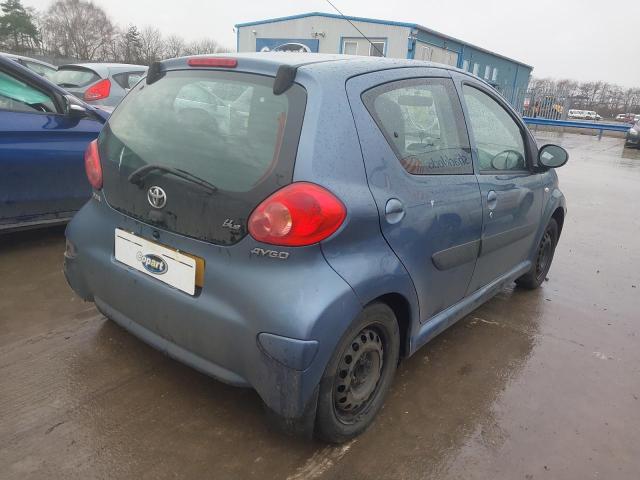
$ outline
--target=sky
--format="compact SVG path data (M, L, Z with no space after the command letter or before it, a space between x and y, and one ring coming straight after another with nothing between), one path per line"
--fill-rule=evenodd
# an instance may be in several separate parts
M534 66L534 77L570 78L580 81L601 80L629 87L640 87L640 0L492 0L393 0L389 1L331 0L346 15L416 23ZM117 24L155 25L165 34L178 34L190 41L209 36L229 48L235 48L234 24L313 11L335 12L325 0L234 0L95 0ZM23 0L23 5L45 10L52 0Z

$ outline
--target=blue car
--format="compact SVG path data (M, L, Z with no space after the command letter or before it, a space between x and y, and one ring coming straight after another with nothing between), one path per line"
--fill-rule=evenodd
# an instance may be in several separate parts
M91 187L86 178L83 160L84 153L89 142L96 138L109 115L85 104L42 76L5 57L0 56L0 232L66 222L87 200L91 194Z
M302 434L314 433L328 442L342 442L356 436L370 425L389 391L398 363L515 280L522 288L536 289L547 276L567 211L554 169L569 160L566 150L554 145L539 146L519 116L494 89L477 77L448 66L408 60L287 53L260 53L174 59L152 65L147 75L118 106L87 154L87 171L95 194L66 228L65 274L74 291L119 325L165 353L225 383L256 389L277 425ZM185 91L207 91L207 95L185 104Z

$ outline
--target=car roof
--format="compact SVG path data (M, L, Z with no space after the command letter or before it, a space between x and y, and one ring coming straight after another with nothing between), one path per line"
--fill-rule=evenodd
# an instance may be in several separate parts
M112 63L85 63L65 64L58 68L64 68L75 67L84 68L92 70L100 76L105 77L111 74L116 73L132 71L146 71L147 66L134 64Z
M313 74L314 71L323 71L330 70L337 75L347 78L365 73L396 68L435 68L455 71L468 76L491 87L488 82L459 68L448 65L419 60L347 55L341 54L300 53L284 52L249 52L245 53L212 54L191 56L165 60L161 62L163 69L171 70L184 68L187 64L188 59L196 57L233 58L238 59L238 70L260 70L275 74L279 66L286 66L304 68L304 71Z
M47 62L34 58L15 54L9 53L0 52L0 54L13 59L18 59L35 63L48 67L52 69L57 69L57 67Z

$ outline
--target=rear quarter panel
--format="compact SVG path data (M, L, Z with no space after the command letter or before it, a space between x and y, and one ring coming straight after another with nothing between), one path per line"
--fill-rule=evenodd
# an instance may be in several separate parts
M353 117L347 97L344 76L332 75L330 68L314 74L313 78L304 74L304 69L299 69L298 78L308 90L307 109L299 146L294 174L294 181L308 181L317 183L327 188L340 198L347 208L347 218L338 232L321 244L323 253L330 266L350 285L363 306L383 295L394 293L402 296L407 302L411 315L411 323L417 327L419 320L417 298L414 286L406 270L386 242L381 233L377 207L368 186L362 155ZM347 329L353 318L344 318L340 324L341 330L340 335Z

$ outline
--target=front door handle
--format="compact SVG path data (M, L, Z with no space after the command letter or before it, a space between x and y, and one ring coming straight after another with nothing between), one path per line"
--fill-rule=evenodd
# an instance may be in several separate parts
M497 204L497 200L498 198L496 192L492 190L488 192L487 197L487 206L489 210L494 210Z
M404 206L402 202L396 198L391 198L386 202L385 209L385 218L389 224L394 224L400 222L404 218L405 214L405 210Z

